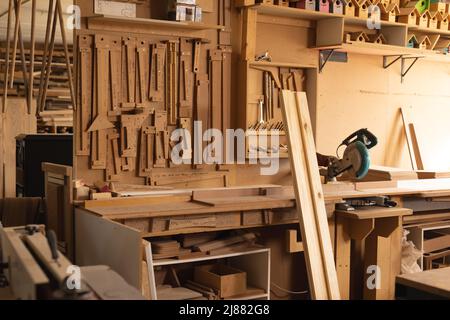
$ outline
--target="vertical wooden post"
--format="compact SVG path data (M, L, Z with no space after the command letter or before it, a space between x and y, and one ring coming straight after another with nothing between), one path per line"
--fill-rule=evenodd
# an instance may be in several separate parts
M27 95L28 103L28 113L31 114L31 107L33 98L34 78L34 74L35 52L35 37L36 15L36 1L38 0L32 0L32 9L31 15L32 13L31 24L31 34L30 63L30 69L28 85L28 97Z

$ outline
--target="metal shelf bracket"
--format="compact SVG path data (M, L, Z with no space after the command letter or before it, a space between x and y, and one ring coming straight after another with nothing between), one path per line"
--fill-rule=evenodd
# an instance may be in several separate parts
M404 78L411 69L419 59L424 58L424 56L417 56L413 57L407 56L409 57L402 57L401 60L401 83L403 83L404 79ZM406 61L407 60L414 60L408 65L410 66L407 66Z
M319 53L319 73L321 73L323 69L332 56L335 50L334 49L330 49L328 50L321 50Z
M383 68L386 69L390 67L392 65L399 60L405 56L403 55L386 55L384 56L383 57ZM391 58L392 57L396 57L393 60L389 62L389 58Z

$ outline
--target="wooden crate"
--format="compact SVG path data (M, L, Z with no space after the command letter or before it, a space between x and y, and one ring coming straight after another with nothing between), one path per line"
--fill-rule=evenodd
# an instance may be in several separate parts
M194 273L194 280L199 283L213 288L218 290L221 298L225 298L239 295L245 293L247 288L247 277L246 272L221 264L215 264L211 265L207 265L196 267Z

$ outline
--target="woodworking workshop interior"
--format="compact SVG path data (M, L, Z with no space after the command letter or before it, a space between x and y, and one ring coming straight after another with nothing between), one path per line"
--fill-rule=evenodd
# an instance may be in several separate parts
M303 300L314 306L316 300L450 300L450 0L0 0L0 300L171 300L175 307L166 312L189 313L190 304L205 307L228 303L233 317L252 312L266 317L279 300Z

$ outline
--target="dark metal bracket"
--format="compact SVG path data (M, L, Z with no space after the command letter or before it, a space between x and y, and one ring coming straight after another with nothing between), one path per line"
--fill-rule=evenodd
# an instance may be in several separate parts
M383 68L386 69L388 68L392 65L399 60L405 56L401 55L386 55L384 56L383 57ZM396 57L391 61L389 63L389 59L387 59L391 57Z
M404 78L411 69L419 59L424 58L424 56L418 56L414 57L402 57L401 62L401 83L403 83ZM413 60L409 65L408 67L405 61L407 60Z
M323 69L332 56L335 51L335 49L330 49L328 50L321 50L319 53L319 73L321 73Z
M420 56L400 55L385 55L387 56L383 56L383 68L386 69L393 65L395 63L400 60L401 62L401 83L403 83L405 77L411 69L419 59L424 58L424 56ZM412 60L412 61L409 65L405 62L408 60ZM393 58L391 57L395 58L389 61L389 58Z

